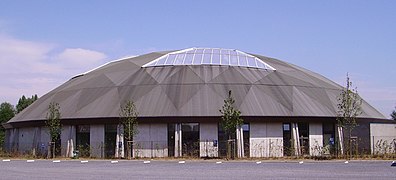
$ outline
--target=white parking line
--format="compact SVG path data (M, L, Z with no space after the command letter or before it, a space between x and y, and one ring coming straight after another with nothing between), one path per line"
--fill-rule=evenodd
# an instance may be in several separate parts
M151 163L149 162L151 161L145 161L142 163L147 164Z
M30 163L32 163L36 161L34 160L28 160L25 162Z
M177 162L180 164L185 164L185 161L181 161Z
M111 165L112 164L118 163L118 161L111 161Z
M8 159L5 159L1 161L5 162L10 162L12 160Z
M81 163L88 163L88 161L81 161Z
M60 163L60 160L54 160L53 163Z

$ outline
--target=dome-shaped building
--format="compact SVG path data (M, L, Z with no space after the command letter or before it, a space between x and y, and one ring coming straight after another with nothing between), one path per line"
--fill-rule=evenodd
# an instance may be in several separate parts
M275 59L231 49L213 48L191 48L177 51L155 52L135 57L127 58L111 62L86 73L76 76L45 95L5 124L7 148L22 151L40 148L50 140L45 124L48 107L51 102L59 103L61 114L62 129L60 141L63 155L69 155L70 146L78 147L84 145L90 145L91 156L102 157L122 156L124 144L119 118L120 108L128 99L134 102L138 111L139 131L133 142L133 155L143 157L188 156L215 157L222 156L226 140L219 124L221 117L220 110L230 90L235 100L235 108L240 109L244 124L238 131L237 142L238 156L260 157L292 155L298 145L299 153L315 155L319 153L330 153L330 149L325 152L323 148L333 146L336 134L337 98L342 90L341 86L318 74L297 66ZM384 116L363 100L362 113L358 119L359 126L355 134L369 142L359 146L370 149L370 139L372 135L370 123L380 123L389 122Z

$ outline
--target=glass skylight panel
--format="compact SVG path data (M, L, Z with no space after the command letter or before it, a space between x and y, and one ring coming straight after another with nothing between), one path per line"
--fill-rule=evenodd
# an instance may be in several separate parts
M203 55L203 59L202 64L211 64L211 58L212 54L210 53L206 53L206 49L205 52Z
M238 56L239 58L239 66L245 66L246 68L247 64L247 61L246 56L240 55L242 56Z
M164 65L167 58L167 57L168 56L164 57L158 60L158 63L157 61L156 66L160 65Z
M221 64L224 65L230 65L229 60L229 54L221 54Z
M222 55L226 55L230 54L229 51L231 50L221 49L221 53Z
M213 49L209 48L204 49L204 52L202 53L207 54L212 54L213 53Z
M152 61L146 65L148 66L146 67L155 66L155 64L159 61Z
M210 64L215 64L216 65L220 64L220 54L218 54L214 53L213 55L212 53L212 63Z
M188 54L194 54L196 50L197 49L192 49L185 52Z
M213 49L213 54L220 54L220 49Z
M247 57L248 65L250 67L257 67L255 62L255 58L251 57Z
M187 53L184 60L184 64L188 65L192 64L194 56L194 54Z
M264 64L256 59L257 67L260 68L266 69L266 68L265 64Z
M233 49L209 48L190 48L183 50L177 51L166 54L142 66L145 67L157 66L182 65L203 65L201 64L210 65L238 66L244 67L261 68L259 69L275 70L274 68L264 62L260 59L252 55Z
M203 54L204 49L200 48L199 48L197 49L196 49L195 53L198 54Z
M195 54L194 58L193 59L193 65L198 65L202 64L202 62L203 54Z
M182 65L183 64L184 56L186 54L177 54L177 55L173 64L178 65ZM170 54L167 62L168 65L169 58L170 60L171 55ZM171 63L170 65L172 65Z
M235 56L237 56L237 54L236 50L230 50L230 55Z
M234 66L238 66L238 57L235 55L230 55L230 65Z
M177 55L173 54L170 54L167 59L165 63L165 65L170 65L174 64L175 60L175 59Z

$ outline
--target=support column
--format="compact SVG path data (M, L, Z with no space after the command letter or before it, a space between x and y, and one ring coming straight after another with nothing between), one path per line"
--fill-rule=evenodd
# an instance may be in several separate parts
M243 134L243 130L241 126L239 126L238 128L237 126L236 135L236 139L237 153L237 157L240 158L244 157L244 149Z
M181 125L182 124L178 123L176 124L175 125L175 157L182 157L182 132Z
M124 155L124 130L122 125L118 125L117 128L116 144L115 151L115 157L118 158L122 158L126 157Z
M337 134L339 142L337 143L339 143L340 153L342 155L344 155L344 138L343 131L343 127L339 126L337 126L337 132L338 132Z
M296 157L301 155L301 148L299 136L298 123L291 123L292 125L292 134L293 144L295 152Z

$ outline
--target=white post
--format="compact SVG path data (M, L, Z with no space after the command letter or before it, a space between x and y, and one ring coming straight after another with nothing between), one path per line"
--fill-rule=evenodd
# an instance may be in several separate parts
M343 128L341 126L337 126L338 135L340 148L341 154L344 155L344 141L343 136L344 138L343 133Z
M175 124L175 133L174 131L175 135L174 134L175 139L174 137L175 142L174 145L175 143L174 152L174 156L177 157L179 156L179 141L178 128L178 124Z
M238 145L238 157L243 157L241 158L245 157L245 155L243 143L243 131L242 126L239 126L237 129L237 138L238 138L240 139L237 139Z
M65 157L70 157L70 140L67 140L67 145L66 150Z
M238 158L241 157L240 148L240 128L238 127L236 127L236 139L235 143L236 147L237 155Z
M74 152L73 154L74 148L73 138L70 139L70 144L69 157L73 157L73 156Z
M175 157L181 157L182 155L182 132L181 125L182 124L179 123L175 124Z
M298 156L301 154L301 149L299 136L298 123L292 123L292 133L293 143L295 151L295 155Z
M178 127L179 125L178 132L179 138L178 136L179 141L178 148L179 146L178 152L179 150L179 157L182 157L183 156L182 151L182 126L179 122Z
M117 128L116 144L115 151L115 157L118 158L123 158L124 156L124 138L123 136L124 130L122 125L118 125Z
M115 158L118 158L119 156L119 148L118 144L119 140L118 127L117 128L116 142L115 145Z

